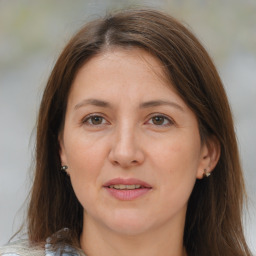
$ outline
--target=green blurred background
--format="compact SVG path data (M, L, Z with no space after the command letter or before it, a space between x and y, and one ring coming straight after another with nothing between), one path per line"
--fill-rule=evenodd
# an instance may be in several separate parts
M245 214L245 225L247 238L252 250L256 252L256 148L256 4L256 0L160 0L156 1L106 0L102 1L78 0L19 0L0 0L0 132L0 244L6 243L21 222L24 212L24 206L21 208L31 185L29 171L31 161L33 157L36 115L43 89L50 71L59 54L73 33L87 21L102 16L111 11L129 7L151 7L168 12L186 24L197 35L212 57L220 73L229 97L235 120L236 128L249 198L249 214Z

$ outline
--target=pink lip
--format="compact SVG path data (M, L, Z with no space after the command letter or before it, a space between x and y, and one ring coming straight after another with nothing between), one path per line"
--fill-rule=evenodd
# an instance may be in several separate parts
M111 185L123 184L124 185L141 185L143 187L148 188L152 188L152 186L151 186L147 183L138 179L131 178L127 179L120 178L117 178L113 179L107 182L102 186L107 187Z
M116 178L105 183L103 186L108 192L110 195L117 199L125 201L132 200L133 200L144 195L149 192L152 188L149 184L143 181L136 179L132 178L128 179ZM117 184L130 185L140 185L141 187L142 188L127 190L120 190L112 188L111 188L108 186L115 185L119 185Z

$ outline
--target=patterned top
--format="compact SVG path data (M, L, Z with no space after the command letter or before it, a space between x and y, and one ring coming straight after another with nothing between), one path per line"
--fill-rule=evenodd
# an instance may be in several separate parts
M30 245L28 240L20 240L16 242L10 243L2 247L0 247L0 256L86 256L83 252L82 250L78 249L66 244L56 245L55 244L54 249L51 243L51 237L47 238L46 242L44 246L45 247L33 246ZM59 233L63 234L63 230L68 233L68 229L64 229L54 234L54 236L58 235L58 233Z

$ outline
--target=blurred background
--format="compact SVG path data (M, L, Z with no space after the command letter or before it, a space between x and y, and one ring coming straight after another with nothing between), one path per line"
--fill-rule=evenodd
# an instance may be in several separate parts
M256 122L256 0L159 0L155 1L109 0L73 0L36 0L0 0L0 162L0 245L6 243L12 235L16 232L23 220L26 207L25 200L31 185L31 164L33 157L36 117L42 93L49 74L59 54L71 36L76 31L87 21L104 15L108 12L122 8L143 6L152 7L165 11L187 24L202 42L212 57L223 81L230 101L234 116L249 200L248 210L245 214L245 229L248 242L254 253L256 253Z

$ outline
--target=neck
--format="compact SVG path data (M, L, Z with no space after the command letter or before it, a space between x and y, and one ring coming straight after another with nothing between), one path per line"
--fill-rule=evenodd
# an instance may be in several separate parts
M160 255L165 256L187 256L183 243L183 235L184 225L175 228L175 230L167 225L163 225L163 227L159 227L136 235L122 234L115 232L92 221L86 219L86 224L84 227L81 237L81 247L87 256L131 256L129 255L138 256L156 256Z

